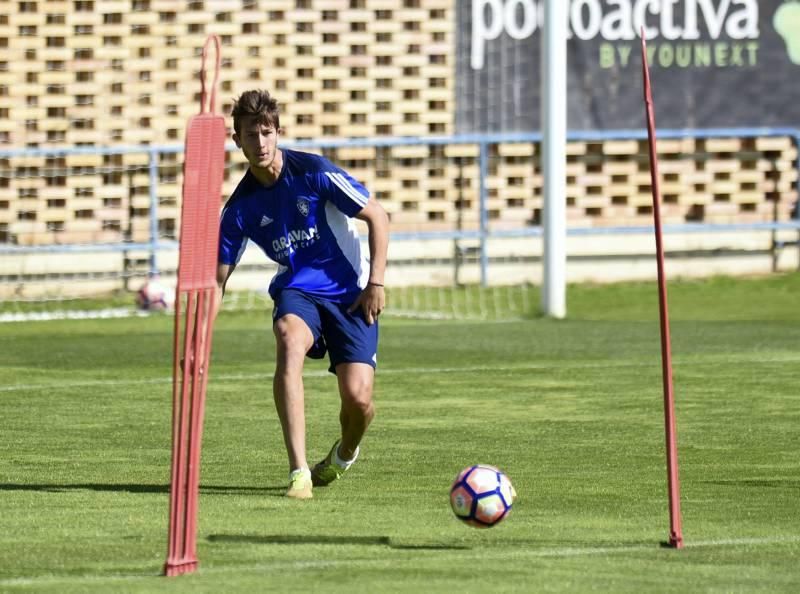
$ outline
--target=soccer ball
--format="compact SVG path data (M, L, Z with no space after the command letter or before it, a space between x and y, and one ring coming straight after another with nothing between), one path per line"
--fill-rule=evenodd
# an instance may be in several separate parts
M157 280L151 278L146 281L136 293L136 304L139 309L147 311L163 311L173 308L175 297L174 291Z
M450 504L457 518L471 526L479 528L488 528L497 525L510 513L516 493L507 475L494 466L480 464L471 466L462 470L455 479L450 490Z

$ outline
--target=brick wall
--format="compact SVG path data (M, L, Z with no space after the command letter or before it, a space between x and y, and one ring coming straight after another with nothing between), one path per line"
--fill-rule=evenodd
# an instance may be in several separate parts
M0 1L0 148L98 146L182 143L186 120L199 110L198 55L207 34L216 33L223 41L219 107L228 113L232 99L248 88L268 88L281 100L287 140L330 137L447 135L453 133L454 88L454 0L61 0ZM0 241L26 244L140 240L147 239L149 202L147 154L0 159ZM786 218L795 200L796 150L790 138L745 140L661 141L665 221L744 222ZM477 226L477 147L407 147L330 150L330 155L368 185L389 211L396 231ZM647 224L651 218L646 146L638 140L569 144L568 197L569 225ZM490 220L494 227L516 227L538 222L542 208L539 146L518 144L493 147L488 181ZM174 236L180 209L181 156L163 155L159 164L159 227L164 237ZM232 155L228 167L224 193L231 192L245 168L240 157Z

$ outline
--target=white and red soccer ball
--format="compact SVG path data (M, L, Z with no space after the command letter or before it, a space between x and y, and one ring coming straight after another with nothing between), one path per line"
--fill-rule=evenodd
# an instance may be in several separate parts
M463 469L456 478L450 489L450 503L453 511L458 519L473 527L486 528L495 526L508 516L511 510L516 493L509 478L504 472L493 466L479 464Z
M172 288L164 284L158 278L149 278L136 293L136 305L140 310L149 311L163 311L173 309L175 298L175 293Z

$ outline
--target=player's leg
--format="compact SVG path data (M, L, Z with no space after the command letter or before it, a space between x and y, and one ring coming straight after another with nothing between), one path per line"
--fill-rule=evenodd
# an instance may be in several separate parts
M321 313L327 346L330 352L331 370L337 377L341 403L339 419L342 433L326 457L311 470L314 484L318 486L327 485L341 477L357 458L361 441L375 414L373 395L375 369L377 360L378 324L367 324L361 311L347 313L347 306L339 304L330 304L323 307Z
M276 341L276 366L273 384L273 393L276 409L281 425L289 463L289 488L286 495L298 498L311 498L311 478L306 455L305 419L303 369L305 356L318 345L316 339L320 332L319 316L313 303L297 291L284 291L277 296L274 314L273 331Z
M273 395L283 434L289 460L290 470L307 467L305 447L305 429L303 367L306 353L314 343L313 334L305 322L294 314L288 314L275 321L272 328L276 339L276 366L273 384Z
M336 368L336 372L341 402L340 419L342 434L338 449L338 456L345 461L353 459L364 434L375 415L375 409L373 401L374 369L371 365L363 363L341 363Z

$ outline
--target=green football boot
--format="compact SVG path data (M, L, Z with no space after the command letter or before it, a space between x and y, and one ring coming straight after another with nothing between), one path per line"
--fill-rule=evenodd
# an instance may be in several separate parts
M289 485L285 495L288 497L298 499L309 499L313 497L312 488L312 480L310 471L306 468L296 470L290 473L289 480Z
M326 458L313 467L311 471L312 482L314 486L326 486L338 479L348 470L358 457L360 449L357 447L353 457L350 461L345 462L342 466L340 458L337 462L338 454L338 447L340 442L338 439L334 444Z

